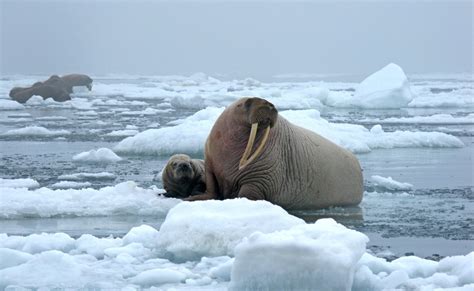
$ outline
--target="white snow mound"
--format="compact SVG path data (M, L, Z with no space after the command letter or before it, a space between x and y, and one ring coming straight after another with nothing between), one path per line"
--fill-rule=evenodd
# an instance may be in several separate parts
M107 148L100 148L100 149L83 152L73 156L73 161L84 162L90 162L107 163L120 161L123 159L117 155L111 150Z
M331 219L320 219L316 223L299 225L289 229L266 234L258 232L253 234L237 246L235 250L235 261L233 265L231 277L230 290L314 290L315 286L320 290L351 290L353 278L357 263L364 253L368 238L362 233L348 229Z
M42 188L35 190L30 190L23 188L1 188L0 195L0 218L6 219L28 217L83 216L131 215L153 215L164 216L170 208L177 204L181 200L166 198L162 198L156 197L160 190L143 189L137 186L135 182L122 182L112 187L105 187L98 190L88 188L79 190L74 189L58 190L53 190L46 188Z
M251 201L247 199L232 199L223 201L211 200L207 201L185 202L179 204L170 210L160 229L160 234L157 242L165 257L178 261L195 260L205 256L213 256L232 255L235 247L242 239L256 231L266 233L289 228L296 225L304 224L304 221L289 214L282 208L265 201Z

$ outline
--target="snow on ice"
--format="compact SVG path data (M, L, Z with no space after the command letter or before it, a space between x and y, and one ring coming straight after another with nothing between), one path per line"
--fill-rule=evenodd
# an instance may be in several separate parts
M391 262L373 256L366 252L367 237L363 234L347 228L331 219L321 219L313 224L307 224L278 207L267 202L236 199L224 201L205 201L194 203L181 202L172 209L159 230L147 225L132 228L123 238L109 236L101 238L86 234L76 239L64 233L45 233L22 236L0 234L0 288L48 288L123 289L161 288L223 290L312 290L316 288L324 290L364 290L405 289L428 290L461 287L456 290L471 290L474 286L474 252L463 256L447 257L438 262L412 256L402 257ZM173 247L182 256L180 261L164 255ZM81 190L83 196L94 195L88 190ZM114 196L108 203L117 203Z
M398 190L405 191L410 190L414 187L413 186L412 184L408 183L399 182L389 177L388 178L376 175L372 175L370 180L377 186L380 187L390 190Z
M346 148L356 153L369 152L374 149L387 148L416 147L462 147L463 143L456 137L441 132L417 132L405 131L385 132L380 125L376 125L370 130L360 125L341 123L332 123L321 117L320 112L315 109L295 110L281 111L280 115L297 125L313 131ZM215 121L224 108L207 107L184 119L172 122L172 126L146 130L132 137L128 137L115 146L114 150L121 153L168 155L176 153L185 153L193 155L202 153L206 139Z
M31 189L33 188L37 188L41 185L35 180L30 178L18 179L6 179L0 178L0 188L27 188Z
M73 161L80 162L87 162L104 163L117 162L122 160L122 158L117 155L111 150L107 148L100 148L98 149L80 153L74 156L73 157Z
M98 173L80 173L68 174L62 175L57 178L60 180L69 180L73 181L88 180L115 180L117 176L113 174L108 172L100 172Z
M205 256L211 256L232 255L235 246L239 243L241 239L257 230L267 233L305 223L301 219L288 215L285 210L266 201L250 201L246 199L236 199L234 200L195 202L187 202L179 204L169 212L165 221L161 227L158 239L158 244L164 252L163 256L180 261L193 260ZM181 231L186 228L186 232Z
M4 219L27 217L90 216L123 215L153 215L164 216L170 208L176 204L180 200L170 199L163 199L157 198L157 194L163 190L151 189L144 189L139 187L133 182L124 182L111 187L105 187L98 190L92 189L86 189L78 190L74 189L58 190L53 190L46 188L31 190L24 188L1 188L0 195L0 217Z
M25 108L23 105L15 101L10 100L0 99L0 110L20 110Z
M50 130L46 128L38 126L30 126L22 128L9 130L2 134L2 135L7 136L56 136L69 135L71 132L67 130Z

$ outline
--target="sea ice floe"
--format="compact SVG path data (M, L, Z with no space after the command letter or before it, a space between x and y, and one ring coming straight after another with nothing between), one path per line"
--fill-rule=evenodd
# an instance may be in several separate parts
M335 143L356 153L369 152L374 149L387 148L416 147L461 147L465 145L456 137L441 132L419 132L405 131L385 132L379 124L369 130L361 125L342 123L332 123L321 117L319 111L312 109L307 110L289 110L280 112L280 115L295 124L315 132L327 138ZM202 154L207 137L216 119L224 109L222 108L208 107L184 119L176 120L168 124L173 126L146 130L132 137L128 137L115 146L113 150L122 153L168 155L176 153L185 153L193 155Z
M139 131L135 129L126 129L124 130L117 130L107 133L106 136L123 137L133 136L140 132Z
M320 290L351 290L356 264L365 252L366 244L369 239L362 233L348 229L331 219L322 219L313 224L304 224L295 226L289 229L265 234L258 232L251 235L235 248L235 261L232 268L230 290L312 290L316 287Z
M459 117L455 117L450 114L436 114L428 116L423 116L401 117L397 118L393 117L384 119L365 119L360 121L369 122L383 124L441 124L445 125L452 124L474 124L474 114L472 113L465 116Z
M83 216L131 215L147 215L164 216L172 206L176 205L180 201L176 199L166 199L157 197L157 194L162 192L162 190L156 189L144 189L139 187L133 182L124 182L111 187L105 187L97 190L88 188L86 189L76 189L54 190L46 188L42 188L34 190L30 190L23 188L2 188L0 192L0 218L6 219L27 217Z
M0 289L42 288L49 289L112 289L131 290L149 288L200 290L313 290L316 286L318 290L383 290L390 289L413 290L435 290L439 288L459 288L455 290L471 290L474 285L474 252L461 256L447 257L438 262L412 256L402 257L390 262L366 253L367 237L361 233L347 228L331 219L321 219L313 224L307 224L290 215L279 207L266 202L235 199L224 201L204 201L197 203L180 203L171 210L160 230L144 224L133 228L123 237L95 237L87 233L75 239L64 233L45 233L22 236L0 234ZM173 243L189 255L195 249L197 253L207 253L207 257L184 255L182 262L171 261L164 255ZM118 197L104 192L101 198L114 196L98 207L108 213L108 208L101 208L108 203L116 203ZM98 202L91 188L77 192ZM125 184L120 192L143 197ZM230 254L225 256L213 255L211 250L218 250ZM159 239L165 235L168 243L163 245ZM84 210L93 205L83 201ZM44 191L40 196L48 200L48 194ZM175 201L172 199L161 199L154 197L157 201ZM63 196L68 192L60 192L58 196Z
M60 181L51 185L51 188L56 189L75 189L86 188L91 186L91 183L89 182L84 182L66 181Z
M74 156L73 157L73 161L80 162L85 162L104 163L117 162L122 160L122 158L117 155L111 150L107 148L100 148L98 149L80 153Z
M409 82L404 72L398 65L391 63L366 78L358 85L354 94L347 92L331 92L328 97L323 103L330 106L339 107L356 107L369 109L384 108L399 108L406 107L414 99L410 87Z
M24 105L21 104L15 101L3 99L0 99L0 110L20 110L25 109Z
M59 180L69 180L73 181L90 180L114 180L116 179L116 175L108 172L90 173L85 172L83 173L66 174L58 177Z
M232 255L235 247L244 237L256 231L266 233L288 228L295 225L304 224L303 220L287 214L285 210L266 201L252 201L245 199L197 202L184 202L179 204L170 211L161 227L157 242L165 257L179 261L195 260L204 256L213 256Z
M37 137L46 136L54 136L67 135L71 134L71 132L67 130L50 130L46 128L38 126L28 126L22 128L9 130L3 133L2 134L2 135L7 136L39 136Z
M8 179L0 178L0 188L27 188L31 189L33 188L37 188L41 185L35 180L30 178L16 179Z
M474 251L464 256L456 256L444 258L439 262L432 261L412 256L402 257L391 262L388 262L384 259L378 258L366 253L362 257L358 263L357 270L355 274L353 289L357 291L394 289L403 290L445 290L445 288L456 288L452 290L471 290L474 286Z
M423 108L439 108L460 107L458 108L474 107L474 97L473 99L474 90L471 84L471 88L465 88L457 89L451 92L444 92L436 94L424 92L412 100L408 105L408 107Z
M405 191L413 189L413 185L409 183L399 182L395 180L390 177L384 177L377 175L373 175L370 180L375 184L375 186L381 187L390 190L398 190Z
M156 109L148 107L148 108L145 109L140 111L125 111L120 113L120 115L125 116L136 116L151 115L155 115L159 114L168 113L174 111L174 110L170 108L166 109Z

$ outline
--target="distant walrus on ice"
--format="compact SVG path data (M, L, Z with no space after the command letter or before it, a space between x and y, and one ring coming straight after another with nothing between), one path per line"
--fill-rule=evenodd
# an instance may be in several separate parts
M68 93L72 93L73 91L73 87L78 86L86 86L90 92L91 88L92 90L92 84L93 80L89 76L82 74L69 74L61 77L61 80L67 85L66 89Z
M70 95L63 88L53 85L45 84L41 82L36 82L33 86L26 88L16 87L11 90L9 96L14 100L20 103L24 103L28 101L31 97L35 95L40 96L44 99L51 98L56 101L63 102L71 99Z
M204 160L192 159L188 156L183 154L172 155L162 173L162 180L165 191L166 189L165 197L184 198L198 194L204 193L206 189L204 170Z
M291 123L279 115L272 103L260 98L243 98L228 106L214 124L205 146L206 193L188 198L186 200L223 199L241 197L266 200L290 210L323 208L333 206L355 205L361 202L363 191L363 179L361 167L357 159L353 154L321 136Z

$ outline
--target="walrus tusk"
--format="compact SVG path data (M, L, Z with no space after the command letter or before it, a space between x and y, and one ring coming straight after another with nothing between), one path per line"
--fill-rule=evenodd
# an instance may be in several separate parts
M259 155L266 143L267 142L270 131L270 126L268 126L265 130L265 132L262 140L260 144L254 153L247 159L248 156L253 146L253 144L255 140L256 132L258 127L258 123L254 123L253 125L252 123L252 128L247 145L246 149L240 161L239 166L239 170L241 170L247 166L250 163Z
M257 131L258 127L258 123L253 123L251 127L251 131L249 137L246 148L241 158L239 165L239 169L243 168L243 166L246 162L248 158L253 147Z

